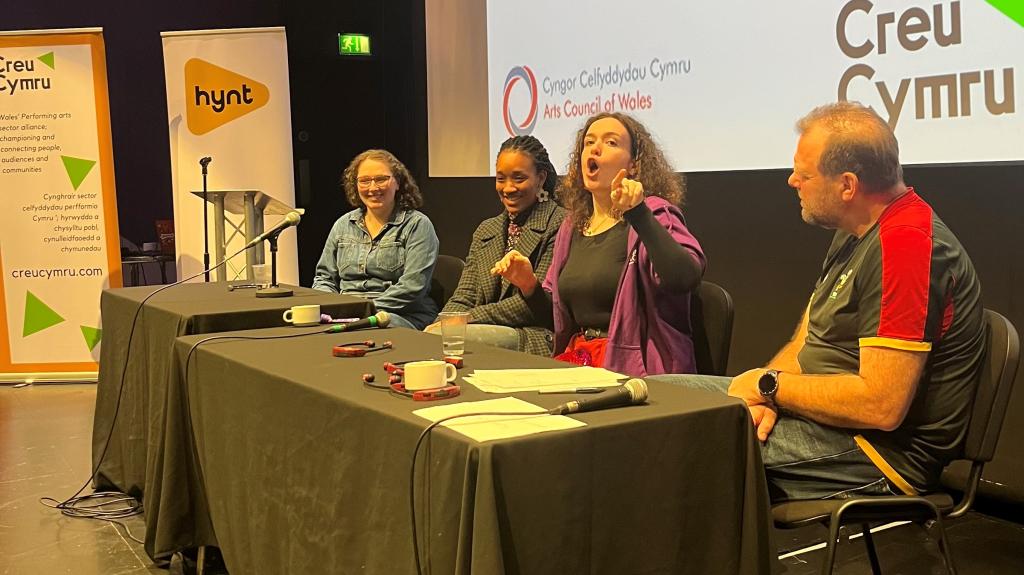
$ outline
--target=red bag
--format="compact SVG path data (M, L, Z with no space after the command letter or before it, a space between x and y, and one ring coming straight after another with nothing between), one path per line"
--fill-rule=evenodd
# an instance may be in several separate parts
M581 366L603 367L608 338L603 338L587 339L580 334L575 334L571 340L565 351L554 358L557 360Z

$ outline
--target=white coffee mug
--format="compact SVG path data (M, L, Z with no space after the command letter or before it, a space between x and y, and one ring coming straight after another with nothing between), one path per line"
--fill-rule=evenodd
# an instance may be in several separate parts
M312 326L320 324L320 307L317 303L310 305L295 306L283 312L283 320L296 326Z
M455 380L457 376L457 370L454 365L438 360L427 360L405 363L404 368L404 374L403 381L406 389L413 391L440 388Z

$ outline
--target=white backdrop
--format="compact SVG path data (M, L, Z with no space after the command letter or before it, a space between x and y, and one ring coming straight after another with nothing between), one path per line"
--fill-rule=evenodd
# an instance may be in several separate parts
M213 158L208 175L208 190L258 190L288 205L294 205L294 192L287 48L284 28L275 28L166 32L162 33L168 106L178 277L183 278L202 271L204 246L202 200L190 192L202 189L202 177L198 160L206 155ZM298 285L297 240L292 229L280 235L278 259L278 281ZM227 278L244 277L245 253L229 262ZM215 264L213 207L208 205L210 264ZM226 249L228 255L245 245L240 236ZM266 230L275 225L280 218L268 215L265 224Z
M872 106L895 127L905 164L1024 160L1024 120L1020 84L1024 71L1024 27L983 0L827 0L679 2L675 0L600 0L553 2L538 0L488 0L487 7L489 142L491 151L517 130L508 131L505 120L545 142L558 169L563 169L576 131L591 113L610 109L632 113L645 123L664 146L678 171L778 168L791 166L795 121L817 105L845 98ZM536 119L529 115L536 97Z

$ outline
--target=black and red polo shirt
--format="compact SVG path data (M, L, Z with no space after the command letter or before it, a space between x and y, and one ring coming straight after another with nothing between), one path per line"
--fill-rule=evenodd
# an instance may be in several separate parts
M888 207L873 227L861 238L839 230L830 247L809 305L808 336L798 358L804 374L858 373L861 347L881 347L928 352L928 358L912 404L902 426L891 432L869 430L862 433L900 474L919 490L933 489L943 466L957 455L968 421L974 387L979 377L986 345L980 284L971 260L955 236L912 188Z

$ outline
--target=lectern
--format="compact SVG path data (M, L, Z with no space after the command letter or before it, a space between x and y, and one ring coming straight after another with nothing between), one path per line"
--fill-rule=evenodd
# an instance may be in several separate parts
M211 190L206 192L207 199L214 207L214 232L215 263L224 260L229 239L226 234L227 225L234 229L230 237L241 233L247 243L264 232L264 215L278 215L283 216L293 211L304 213L304 209L292 207L258 190ZM264 263L264 250L262 244L246 250L246 278L253 279L252 265ZM227 279L226 266L219 266L216 271L216 281L223 281ZM228 213L242 216L243 220L240 225L226 218ZM204 191L192 191L191 193L202 198Z

